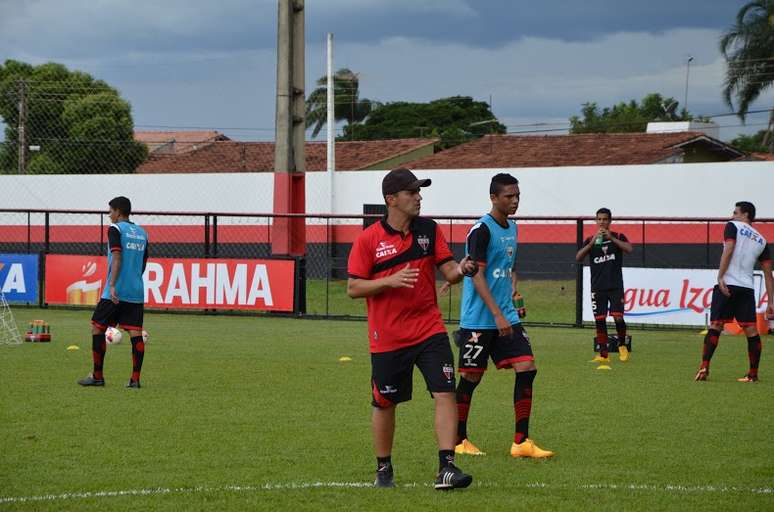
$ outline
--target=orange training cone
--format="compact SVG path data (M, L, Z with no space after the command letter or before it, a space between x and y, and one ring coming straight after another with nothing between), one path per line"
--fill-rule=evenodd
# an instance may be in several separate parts
M724 333L732 335L740 335L743 331L742 327L738 324L736 320L725 323L724 328Z
M757 313L756 317L756 321L757 329L760 335L769 334L769 321L765 317L765 313Z

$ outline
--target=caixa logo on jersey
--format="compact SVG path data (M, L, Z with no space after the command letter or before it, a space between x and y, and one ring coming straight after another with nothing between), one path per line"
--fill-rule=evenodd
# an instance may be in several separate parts
M507 278L511 278L512 274L512 269L510 268L495 268L492 272L492 277L496 279Z
M742 227L739 231L740 236L743 236L748 238L752 241L761 245L764 243L762 237L757 233L747 228Z
M607 254L602 256L596 257L592 261L596 264L604 263L610 261L615 261L616 259L616 255L614 254Z
M394 255L398 252L394 245L388 242L380 241L376 248L376 252L375 254L376 258L381 258L387 256Z

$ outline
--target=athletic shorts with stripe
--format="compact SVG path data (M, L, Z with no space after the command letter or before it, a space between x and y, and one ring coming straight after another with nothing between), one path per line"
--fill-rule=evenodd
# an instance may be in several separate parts
M386 408L411 399L412 395L414 366L418 367L423 374L428 390L431 394L435 392L454 392L456 387L452 352L447 333L434 335L420 343L394 351L371 353L372 369L372 406L380 408Z
M455 341L459 349L458 367L460 372L483 372L487 370L488 360L490 356L497 369L511 367L512 363L535 361L527 333L521 324L512 325L512 335L503 337L499 335L499 331L495 329L476 330L463 328L455 333Z
M606 319L609 311L611 317L623 317L624 311L624 290L620 288L616 289L595 291L591 292L591 300L592 310L595 320Z
M711 306L710 321L727 323L736 319L740 326L752 326L756 325L756 309L754 293L753 289L731 285L727 286L731 294L729 298L721 292L718 285L714 285Z
M107 299L101 299L96 307L92 317L92 324L102 330L106 330L108 326L114 327L117 325L126 330L142 330L143 325L144 305L140 303L133 303L120 301L116 304Z

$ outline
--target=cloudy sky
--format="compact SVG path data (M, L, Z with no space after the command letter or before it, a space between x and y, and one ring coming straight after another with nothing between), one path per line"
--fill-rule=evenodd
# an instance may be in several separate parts
M514 132L565 128L568 117L579 112L582 102L594 101L603 106L657 92L684 101L687 59L692 56L687 107L695 114L708 115L730 112L720 97L725 64L718 50L718 41L745 0L481 0L306 0L306 75L308 92L325 72L325 33L335 33L335 68L348 67L361 75L361 96L381 101L426 101L450 95L467 95L493 104L494 114ZM0 61L10 58L37 64L53 60L87 72L114 85L132 105L137 129L217 129L238 140L266 140L274 137L277 0L225 0L205 2L198 0L0 0ZM767 114L750 115L744 127L736 117L717 117L723 140L764 128ZM774 93L761 98L752 108L771 108Z

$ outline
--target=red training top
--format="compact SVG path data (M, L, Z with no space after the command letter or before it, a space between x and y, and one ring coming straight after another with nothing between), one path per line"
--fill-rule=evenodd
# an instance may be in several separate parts
M385 217L364 230L355 241L349 256L348 273L351 278L372 280L392 275L409 265L420 270L414 288L390 288L376 295L366 298L367 305L370 349L372 353L388 352L421 343L433 335L446 332L436 295L435 268L454 258L438 225L431 219L416 217L411 222L408 235L391 228Z

